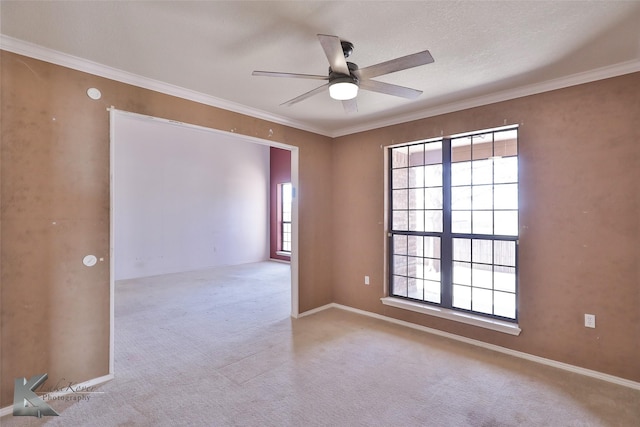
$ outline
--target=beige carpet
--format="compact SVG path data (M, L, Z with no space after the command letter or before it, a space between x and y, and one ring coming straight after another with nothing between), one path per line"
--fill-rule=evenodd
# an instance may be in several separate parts
M3 416L2 426L58 425L71 426L640 426L640 392L504 355L334 308L296 320L290 319L289 267L285 264L266 262L246 265L118 282L116 290L116 379L98 388L105 393L77 403L51 403L61 416L42 418Z

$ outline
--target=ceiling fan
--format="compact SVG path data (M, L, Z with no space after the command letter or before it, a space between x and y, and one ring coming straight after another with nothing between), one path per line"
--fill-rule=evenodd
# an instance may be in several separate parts
M360 89L412 99L417 98L423 91L373 80L371 78L435 62L428 50L390 60L360 69L356 64L346 61L354 49L353 43L342 40L335 36L318 34L318 38L330 65L328 76L264 71L253 71L252 76L297 78L323 80L329 81L321 86L285 102L281 105L290 106L323 91L328 87L331 98L342 101L344 108L346 112L357 112L356 95Z

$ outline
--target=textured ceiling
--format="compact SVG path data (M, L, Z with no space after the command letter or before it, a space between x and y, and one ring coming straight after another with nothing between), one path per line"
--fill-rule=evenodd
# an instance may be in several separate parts
M486 99L496 93L518 93L518 89L540 86L551 81L571 81L570 77L631 64L631 70L640 70L640 1L503 1L495 2L449 1L335 2L313 1L285 2L189 2L179 1L25 2L1 1L0 32L4 35L131 73L191 90L279 118L285 122L333 136L426 115L444 106L462 105L472 99ZM356 47L349 60L363 67L429 48L436 63L387 75L375 79L421 90L423 94L416 101L362 91L357 97L359 112L348 114L325 91L288 108L279 105L324 83L316 80L284 79L250 76L253 69L326 75L328 64L317 38L318 33L334 35L352 42Z

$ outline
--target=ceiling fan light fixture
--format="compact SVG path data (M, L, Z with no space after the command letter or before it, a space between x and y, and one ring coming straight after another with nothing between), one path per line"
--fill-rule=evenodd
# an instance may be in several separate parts
M335 80L330 84L329 89L329 93L331 98L342 101L352 99L356 97L358 93L358 86L352 78L341 78Z
M318 39L329 63L328 76L266 71L253 71L252 76L263 76L313 79L328 82L281 104L282 105L290 106L313 96L328 89L331 98L342 102L345 112L350 113L357 111L357 106L354 100L358 95L360 85L363 90L401 97L412 100L421 95L423 91L370 79L380 76L432 63L435 61L428 50L396 58L360 69L356 63L346 61L353 50L353 44L334 36L322 34L318 34Z

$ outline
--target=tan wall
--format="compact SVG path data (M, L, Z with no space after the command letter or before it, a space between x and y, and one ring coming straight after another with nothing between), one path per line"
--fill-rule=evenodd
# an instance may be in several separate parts
M333 277L335 302L559 361L637 381L640 377L640 72L629 75L338 138L333 142ZM380 299L383 295L383 145L417 140L500 126L519 123L521 214L519 300L521 335L517 337L382 305ZM584 313L596 314L597 329L584 328ZM371 286L363 285L363 275L371 275Z
M64 378L70 381L80 382L108 374L109 334L109 120L108 107L180 121L266 139L273 129L272 140L300 147L299 206L300 227L299 308L304 311L332 302L330 269L331 195L326 182L330 180L331 160L331 140L325 137L86 74L3 51L1 55L1 157L0 161L1 205L1 324L0 408L12 404L14 378L47 372L52 381ZM93 268L84 267L81 259L87 254L105 258ZM100 101L93 101L85 95L88 87L98 87L104 95Z

